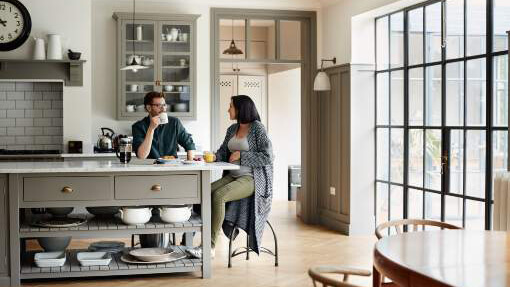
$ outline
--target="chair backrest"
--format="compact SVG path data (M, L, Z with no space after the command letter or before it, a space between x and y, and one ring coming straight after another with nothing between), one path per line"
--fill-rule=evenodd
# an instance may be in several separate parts
M309 269L308 272L309 276L312 278L313 286L317 287L316 282L321 283L323 287L329 286L338 287L359 287L361 286L351 284L347 282L349 275L366 276L371 276L371 272L366 270L337 266L317 266ZM342 281L337 280L331 277L322 274L336 274L343 275Z
M425 226L433 226L438 227L442 229L462 229L462 228L451 224L437 221L430 220L416 219L405 219L401 220L397 220L385 222L377 226L375 230L375 233L378 239L382 239L384 230L387 228L391 231L392 226L398 235L404 231L404 226L408 227L407 231L419 231L418 227L421 226L423 231Z

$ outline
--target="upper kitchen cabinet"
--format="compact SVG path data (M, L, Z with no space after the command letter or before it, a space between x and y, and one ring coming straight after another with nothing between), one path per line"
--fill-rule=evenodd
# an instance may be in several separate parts
M155 14L137 13L134 26L131 13L114 13L113 18L117 20L117 118L121 120L133 120L143 118L146 114L143 103L143 99L146 93L152 91L164 92L168 108L168 114L183 119L192 120L196 119L196 21L199 15L170 14ZM120 70L132 62L133 58L145 68L136 70Z

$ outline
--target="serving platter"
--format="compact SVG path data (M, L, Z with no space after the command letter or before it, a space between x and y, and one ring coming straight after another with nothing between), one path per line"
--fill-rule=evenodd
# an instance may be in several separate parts
M186 258L188 256L187 255L180 253L174 252L169 255L166 259L159 261L152 261L150 262L142 261L133 256L126 254L122 255L120 259L124 262L126 263L133 264L155 264L166 263Z

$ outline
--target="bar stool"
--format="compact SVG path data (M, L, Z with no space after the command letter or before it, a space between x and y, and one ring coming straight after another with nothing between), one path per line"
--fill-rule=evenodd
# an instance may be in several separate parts
M246 247L242 247L236 248L232 253L232 244L235 236L233 235L239 233L239 228L235 225L232 229L229 238L229 247L228 268L232 268L231 259L234 257L242 254L246 254L246 260L249 260L249 252L256 252L249 246L250 240L249 232L247 234ZM269 226L273 235L274 241L274 252L264 247L259 247L260 251L261 252L269 254L275 257L275 266L278 266L278 248L277 237L275 232L272 226L268 220L266 220L267 225Z

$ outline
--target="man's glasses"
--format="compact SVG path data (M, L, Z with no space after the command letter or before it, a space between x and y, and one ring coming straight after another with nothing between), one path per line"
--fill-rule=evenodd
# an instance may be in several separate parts
M167 108L167 104L150 104L151 106L155 106L161 109L162 108Z

